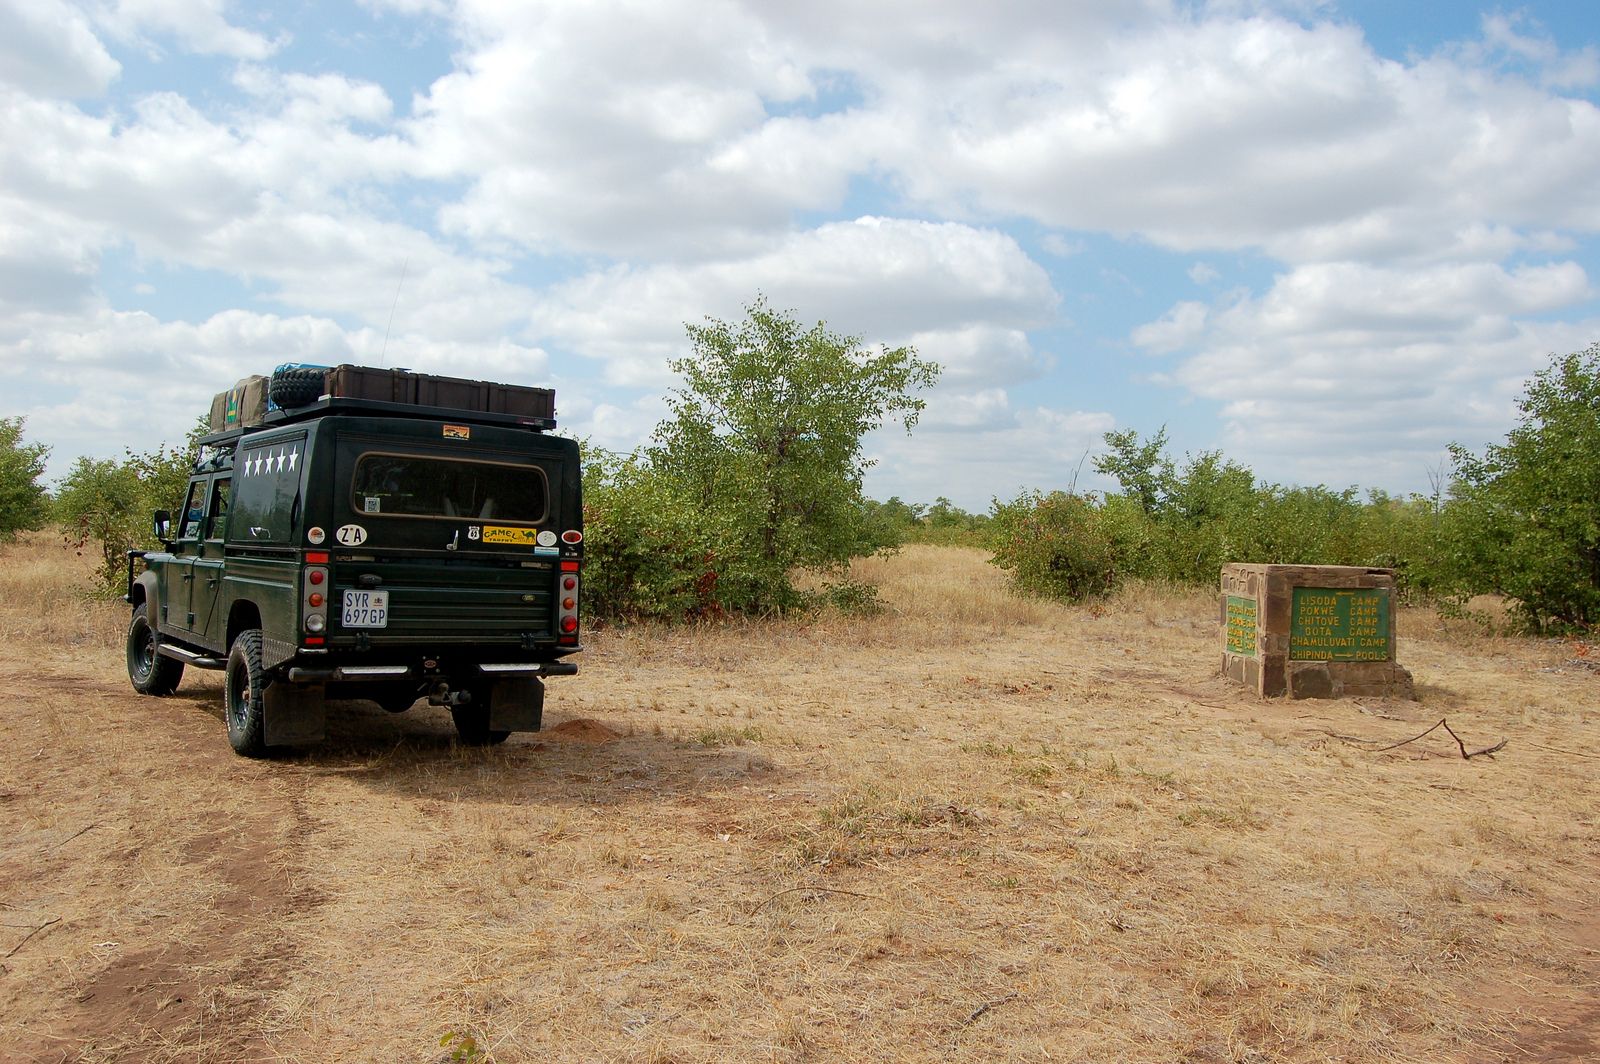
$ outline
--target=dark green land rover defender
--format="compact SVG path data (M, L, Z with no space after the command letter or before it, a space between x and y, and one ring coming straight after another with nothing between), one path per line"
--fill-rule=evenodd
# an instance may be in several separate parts
M212 433L204 438L181 511L154 515L162 552L130 552L127 600L133 609L126 647L130 680L141 694L172 693L186 666L225 670L225 713L230 743L239 754L261 757L269 747L322 740L327 699L369 699L397 713L421 700L450 708L461 742L484 745L541 725L545 677L577 673L564 658L578 650L582 536L580 464L576 442L547 433L554 425L553 393L543 390L353 366L281 368L271 379L251 377L213 404Z

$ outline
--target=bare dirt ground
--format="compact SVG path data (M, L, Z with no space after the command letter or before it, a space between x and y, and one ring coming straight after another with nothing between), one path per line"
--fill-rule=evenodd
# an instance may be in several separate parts
M232 755L220 719L220 674L190 672L173 698L140 698L127 686L121 648L125 610L67 592L84 570L44 536L0 551L0 1061L281 1061L605 1060L1572 1061L1600 1059L1600 831L1600 677L1578 643L1490 637L1422 610L1403 611L1400 656L1419 681L1419 703L1259 701L1219 679L1214 595L1139 590L1094 607L1068 608L1015 599L977 552L926 547L862 564L892 608L881 617L667 632L639 629L590 635L581 676L551 684L545 731L485 752L454 747L447 715L424 706L394 717L367 703L344 703L327 744L258 763ZM1508 740L1500 754L1466 761L1443 731L1386 752L1444 716L1471 747Z

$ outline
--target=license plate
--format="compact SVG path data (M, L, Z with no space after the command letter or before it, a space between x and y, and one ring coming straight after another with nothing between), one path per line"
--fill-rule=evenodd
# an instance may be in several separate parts
M346 628L381 628L387 626L389 591L345 590L343 598L342 626Z

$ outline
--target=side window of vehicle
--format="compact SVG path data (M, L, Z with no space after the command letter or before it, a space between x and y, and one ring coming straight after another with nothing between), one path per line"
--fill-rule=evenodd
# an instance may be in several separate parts
M311 454L305 434L274 436L266 441L251 440L247 446L241 444L234 468L232 479L237 481L236 490L229 499L231 538L236 542L256 544L288 544L294 539L293 521L302 478L306 475Z
M207 520L206 540L220 540L225 538L230 500L231 478L218 478L213 483Z
M200 479L192 481L179 520L179 539L197 539L200 533L205 497L206 480Z

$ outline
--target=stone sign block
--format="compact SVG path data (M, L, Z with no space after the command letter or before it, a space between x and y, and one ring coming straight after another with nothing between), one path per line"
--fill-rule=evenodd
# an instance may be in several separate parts
M1393 570L1343 566L1268 565L1235 563L1222 567L1220 617L1224 632L1222 668L1225 675L1267 697L1415 697L1410 673L1396 663Z

